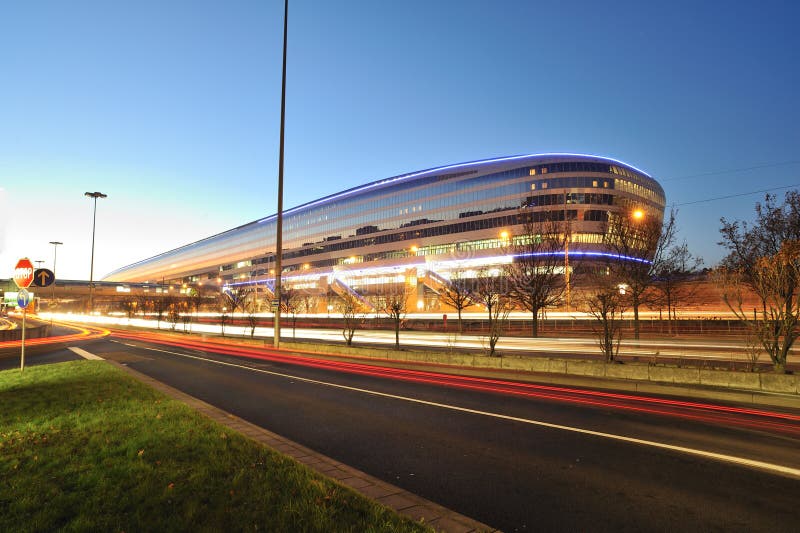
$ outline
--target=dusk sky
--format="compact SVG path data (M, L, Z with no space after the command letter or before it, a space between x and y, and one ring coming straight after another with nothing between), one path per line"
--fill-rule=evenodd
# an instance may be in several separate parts
M678 205L680 236L710 267L724 255L718 243L719 218L748 219L764 193L718 198L769 189L782 196L787 186L800 187L800 39L797 28L800 8L796 1L703 2L489 1L290 1L285 187L285 208L377 179L436 166L501 156L559 151L611 156L647 171L665 187L668 204ZM109 197L98 201L95 280L119 267L276 212L283 1L278 0L182 1L43 1L5 2L0 17L0 275L8 279L18 258L26 256L52 267L54 241L59 241L57 277L88 280L93 203L83 192L102 191Z

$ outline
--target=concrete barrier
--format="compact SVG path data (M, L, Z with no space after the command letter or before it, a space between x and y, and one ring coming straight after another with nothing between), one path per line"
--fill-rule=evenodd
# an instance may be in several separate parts
M361 358L390 360L409 363L424 363L462 367L552 374L644 382L707 386L729 389L800 395L800 375L746 372L661 365L642 362L629 362L622 364L591 360L565 359L545 357L511 355L503 357L489 357L481 353L444 352L347 346L330 344L289 342L283 341L281 346L285 349Z

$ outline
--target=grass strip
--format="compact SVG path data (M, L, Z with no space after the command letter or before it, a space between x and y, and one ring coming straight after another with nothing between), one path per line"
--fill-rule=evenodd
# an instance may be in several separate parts
M24 373L14 370L0 372L0 531L218 531L226 529L240 531L422 531L428 529L316 473L284 455L252 441L200 415L182 403L172 400L102 361L79 361L30 367Z

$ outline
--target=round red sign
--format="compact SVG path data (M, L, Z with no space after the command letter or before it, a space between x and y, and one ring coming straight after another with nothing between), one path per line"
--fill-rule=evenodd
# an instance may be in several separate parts
M21 258L15 266L13 277L15 284L20 288L26 288L30 286L34 277L34 269L31 261L27 258Z

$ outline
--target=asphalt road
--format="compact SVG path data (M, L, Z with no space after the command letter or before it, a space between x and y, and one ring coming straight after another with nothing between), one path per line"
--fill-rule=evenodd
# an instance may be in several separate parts
M179 347L112 338L82 343L83 349L124 364L335 459L505 531L548 530L571 531L797 531L800 479L769 469L782 466L800 471L800 421L681 406L575 392L535 389L492 391L488 384L463 389L457 378L445 385L422 382L433 377L405 376L405 380L351 373L325 367L300 366L277 361L207 353ZM712 453L771 464L757 469L701 454ZM30 358L69 356L59 347L48 356L44 351Z

